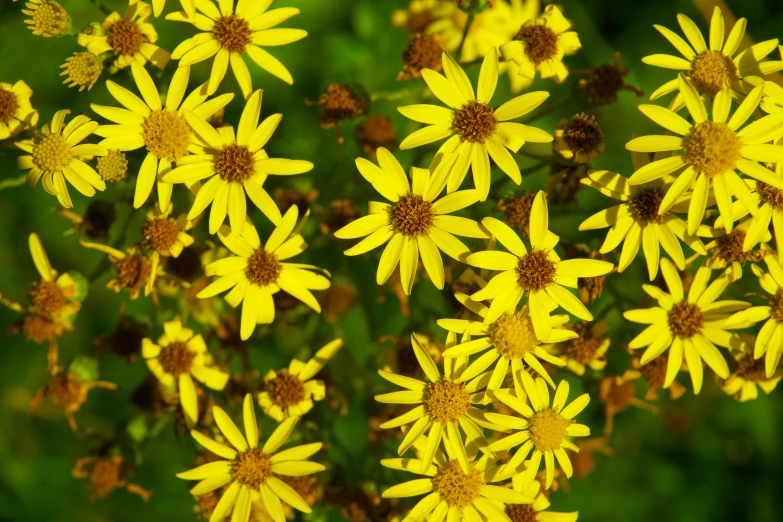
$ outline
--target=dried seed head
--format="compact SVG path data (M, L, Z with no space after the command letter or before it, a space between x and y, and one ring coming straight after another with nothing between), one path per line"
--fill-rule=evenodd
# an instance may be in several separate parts
M25 316L22 326L22 332L27 339L39 344L44 342L59 334L59 328L53 320L43 315L37 313L33 313Z
M63 83L67 84L71 87L78 86L80 92L86 89L90 90L100 77L102 70L101 64L96 56L88 52L79 52L66 59L66 63L61 66L64 70L60 76L68 76Z
M161 350L157 358L165 373L169 374L176 377L190 372L193 360L196 354L188 348L187 344L182 342L171 342L169 345L161 347Z
M529 226L530 218L530 214L536 194L532 192L521 192L509 199L501 198L498 202L496 211L504 212L505 216L504 222L510 226L515 227L529 237L530 233Z
M248 259L248 263L245 272L250 283L260 286L265 286L276 282L280 275L282 268L280 263L275 255L259 249L255 251Z
M28 2L25 6L33 11L23 11L25 14L32 15L32 20L25 20L25 22L33 32L33 34L45 37L52 37L61 35L65 32L70 24L70 19L68 14L64 8L57 2L53 0L42 0L35 4Z
M468 474L463 471L458 460L450 460L444 465L439 467L438 471L432 480L434 491L439 494L441 499L451 506L462 508L472 504L475 499L479 497L481 488L483 484L481 477L481 472L471 464Z
M629 69L622 62L622 57L618 51L615 55L614 64L605 64L597 67L589 68L588 77L579 80L578 85L586 94L588 102L593 105L598 106L608 105L617 101L619 90L626 90L635 92L638 97L643 95L643 90L626 84L623 78L629 73Z
M120 287L127 289L134 293L146 284L151 274L151 267L147 258L138 253L127 255L122 259L110 258L117 272L117 281Z
M428 413L433 420L440 423L457 422L466 412L470 405L469 396L464 384L459 384L445 378L433 384L428 384L426 389L424 403Z
M377 115L369 117L358 125L355 134L355 139L358 144L366 155L370 156L373 161L377 161L376 152L377 148L382 147L389 149L393 149L396 144L396 139L395 130L390 118L384 115Z
M537 517L538 513L533 507L532 504L509 504L505 506L505 513L512 522L539 522Z
M569 340L566 345L566 353L567 357L584 365L590 363L595 357L598 349L604 341L603 336L595 336L590 328L585 323L581 323L574 324L573 329L580 337Z
M114 456L105 456L96 458L89 476L89 485L88 487L94 498L105 498L117 488L122 486L123 482L122 471L121 467L122 463L122 458L118 455Z
M247 146L235 144L231 144L225 146L219 151L214 163L214 168L223 181L242 183L251 177L255 174L254 160L254 155Z
M264 388L269 395L271 401L279 406L284 408L296 405L305 398L305 390L302 381L296 376L289 373L288 370L282 370L276 373L275 378L271 379L265 383Z
M536 448L541 452L552 451L560 447L567 434L567 427L575 421L564 417L554 409L546 409L535 413L530 420L529 427L530 437Z
M672 308L668 313L668 323L671 330L674 335L682 339L689 339L698 334L703 325L702 313L698 306L690 303L686 299L672 306Z
M579 163L583 163L603 152L604 148L602 132L594 117L583 113L572 116L569 120L562 120L556 125L556 139L564 141L565 147L561 150L555 143L555 149L568 159L572 159Z
M710 120L707 120L694 126L684 138L684 159L695 168L698 173L703 173L709 176L716 176L735 168L737 161L741 158L742 140L727 124Z
M171 256L168 260L166 267L167 272L185 281L192 282L203 273L201 258L201 249L195 246L191 246L183 249L179 256L175 258Z
M231 15L220 18L216 21L211 33L221 47L232 53L241 54L245 52L246 47L252 43L252 31L250 25L247 20L236 15Z
M513 39L522 41L527 57L536 66L545 61L551 59L557 55L558 51L558 35L547 24L534 20L525 23Z
M98 173L104 181L111 182L116 182L125 178L128 167L128 162L124 153L118 150L110 150L106 156L99 157L97 161L97 169Z
M33 288L29 294L29 298L32 305L36 309L49 314L55 314L65 304L66 300L62 291L55 282L47 281L42 281L35 283Z
M171 247L177 242L179 231L176 221L171 218L159 218L146 221L142 229L141 235L143 247L157 252L163 255L169 255Z
M762 203L768 203L775 209L779 211L783 211L783 191L765 183L761 182L757 182L756 191Z
M533 351L539 345L539 341L535 334L530 316L526 308L511 314L504 314L489 327L489 337L493 347L503 356L509 359L518 359Z
M129 56L138 53L142 44L149 40L143 33L139 25L129 20L121 19L113 23L109 28L106 36L107 42L114 52L115 55Z
M47 384L46 389L47 396L56 404L60 406L67 412L75 412L83 405L87 398L87 387L72 372L63 372L54 376L51 381Z
M174 161L186 155L192 136L192 132L185 118L176 112L164 108L160 110L153 111L144 121L142 125L142 134L147 150L159 158L164 158L170 161Z
M398 75L396 80L408 80L421 77L421 70L426 68L436 71L442 70L442 54L445 50L445 46L440 38L437 34L424 34L418 33L411 41L408 47L403 54L403 64L402 69Z
M658 388L663 387L667 371L668 361L668 356L663 354L650 361L639 369L648 384L649 387L654 388Z
M388 207L389 217L389 221L393 229L398 233L411 237L417 237L427 232L432 225L434 216L434 212L431 202L425 200L422 196L413 193L409 193L399 198L397 202Z
M8 123L14 116L19 107L19 104L15 93L0 86L0 123Z
M72 158L71 151L71 146L66 140L66 138L58 134L40 134L35 138L32 153L33 161L34 165L45 172L53 172L62 171L70 162Z
M324 91L320 96L318 102L321 124L325 127L329 127L342 120L354 120L362 115L368 114L370 110L370 102L359 85L349 85L341 83L335 83L327 86Z
M454 112L452 123L452 131L456 133L465 141L476 143L484 143L488 137L494 133L498 125L498 121L494 114L494 110L487 105L477 100L471 100L462 107Z
M663 223L664 216L658 214L659 208L664 196L662 187L644 187L640 189L639 193L629 198L628 205L635 218L645 224L650 223Z
M237 457L231 462L231 474L234 479L241 484L247 486L252 490L256 490L272 476L272 464L269 456L260 449L256 448L238 453Z
M728 234L717 238L716 243L715 255L719 258L727 261L731 263L742 263L748 261L760 261L764 256L764 252L760 250L743 251L743 247L746 235L746 231L736 228Z
M737 67L730 57L717 50L708 50L701 53L692 60L691 65L690 76L694 85L699 92L711 96L715 95L724 88L732 86L738 79L738 72Z
M533 249L520 259L516 268L518 283L522 289L529 293L543 290L555 282L557 271L556 263L550 260L545 251Z

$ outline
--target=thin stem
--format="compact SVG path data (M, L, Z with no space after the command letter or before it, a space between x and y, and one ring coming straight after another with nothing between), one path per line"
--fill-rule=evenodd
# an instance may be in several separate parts
M112 11L108 8L102 4L100 0L91 0L94 5L104 14L108 16L111 15Z
M474 20L475 14L471 12L468 16L466 23L459 46L457 50L456 54L457 60L461 56L464 45L470 28Z
M26 175L22 175L14 178L10 178L0 181L0 190L4 190L6 189L18 187L25 184L26 180Z

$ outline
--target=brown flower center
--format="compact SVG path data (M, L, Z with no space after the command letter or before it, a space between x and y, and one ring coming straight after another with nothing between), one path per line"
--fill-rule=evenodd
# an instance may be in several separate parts
M95 462L89 478L90 479L89 488L93 495L97 498L104 498L117 488L122 481L121 468L122 458L117 455L112 457L99 457Z
M264 286L275 283L279 278L282 268L280 263L275 255L259 249L254 252L248 259L248 264L245 270L248 280L253 284L260 286Z
M118 275L117 279L121 287L131 290L135 290L146 284L151 272L150 264L146 258L139 254L125 256L123 259L119 259L113 262Z
M618 51L615 55L613 64L604 64L590 69L587 77L579 80L578 85L586 94L588 102L593 105L599 106L611 104L617 101L619 90L626 90L635 92L638 97L643 95L643 90L625 83L624 78L629 74L629 68L623 64L621 55Z
M538 522L537 515L538 513L531 504L509 504L505 506L505 514L510 518L512 522Z
M241 484L248 486L252 490L256 490L272 476L272 464L269 456L260 449L256 448L240 452L231 464L231 473L234 479Z
M127 20L121 19L111 25L106 36L108 45L113 49L115 55L133 55L139 52L141 46L147 39L142 33L139 25L131 21Z
M71 151L71 146L66 140L66 138L58 134L41 134L35 140L32 152L33 161L34 165L45 172L53 172L62 171L70 162L72 158Z
M538 23L532 22L522 26L515 38L523 43L527 57L536 66L543 62L556 56L558 52L558 35L549 27L544 23Z
M242 183L251 177L255 174L254 160L254 155L247 146L234 144L231 144L226 146L219 151L214 163L214 168L223 181Z
M265 383L265 391L269 394L271 401L283 408L293 406L305 399L305 390L302 382L297 376L289 374L288 370L282 370L273 378Z
M659 224L663 222L663 217L658 214L659 208L664 196L662 189L658 187L642 187L639 193L629 198L628 203L630 210L637 220L646 223L657 223Z
M692 82L699 92L710 96L714 96L725 87L730 87L738 78L738 70L732 59L724 54L720 51L712 50L707 50L695 57L692 62L690 74Z
M104 181L115 182L123 179L126 175L128 166L128 162L124 153L118 150L110 150L106 156L99 157L97 161L97 169L98 173Z
M563 128L563 137L569 149L574 152L588 153L598 150L602 142L603 134L594 117L582 113L573 116L570 120Z
M159 158L164 158L170 161L174 161L186 155L191 140L192 132L185 118L176 112L164 108L160 110L153 111L145 120L142 125L142 134L147 150Z
M442 423L457 422L466 412L470 405L469 396L464 384L459 384L445 378L435 383L427 385L426 396L424 403L429 414L434 421Z
M530 420L529 429L531 440L537 449L542 452L551 451L560 448L561 445L567 434L567 427L575 421L564 417L554 409L546 409L535 413Z
M686 299L672 306L672 308L668 313L668 324L673 334L678 337L684 339L689 339L698 334L703 325L702 314L698 306L689 303Z
M170 218L159 218L146 221L142 229L142 247L149 249L154 250L163 255L169 255L170 249L176 243L179 232L176 221Z
M16 95L11 91L0 87L0 123L8 123L14 116L19 107L18 101Z
M396 232L411 237L416 237L427 232L433 223L434 213L431 202L425 200L422 196L412 193L408 193L400 198L396 203L388 207L389 219L389 223Z
M771 308L771 316L778 324L783 324L783 290L779 290L775 295L768 298L768 303Z
M67 411L77 411L87 398L87 390L83 383L76 378L75 375L69 372L65 372L54 376L47 386L47 392L52 401L64 408Z
M410 44L403 54L403 59L404 63L401 72L397 75L397 80L407 80L421 77L421 70L426 68L438 71L442 70L442 54L445 49L443 42L437 34L423 34L419 33L411 40Z
M509 200L503 199L499 199L497 210L505 213L505 223L513 227L515 227L529 237L530 233L529 228L530 214L535 197L535 193L527 193L518 194Z
M684 160L695 168L698 173L703 173L709 176L716 176L733 169L740 158L743 145L742 139L727 124L710 120L707 120L694 126L684 138Z
M33 313L25 317L22 327L22 332L27 339L37 343L42 343L59 333L57 324L49 318L37 313Z
M566 350L567 357L585 365L591 362L595 357L597 351L603 342L603 338L599 338L593 335L592 331L582 323L578 323L573 328L579 335L579 337L567 341Z
M35 284L29 295L31 304L37 309L50 314L57 312L65 303L65 297L62 291L55 282L47 281L41 281Z
M487 105L477 100L471 100L462 107L454 112L452 123L452 131L456 133L465 141L476 143L484 143L487 138L494 133L498 125L498 121L494 114L494 110Z
M196 354L188 348L186 343L177 341L162 347L158 356L158 360L162 367L165 373L169 374L175 377L179 377L179 375L189 373L191 369L192 362Z
M516 268L518 283L522 289L529 293L541 291L554 283L557 273L556 263L550 260L545 251L533 249L520 259Z
M766 375L765 358L753 359L752 355L748 355L738 361L737 364L736 374L740 377L751 382L758 382L768 380Z
M60 4L53 0L45 0L32 7L34 10L30 26L35 34L40 34L45 37L57 36L64 33L69 23L69 17L66 11Z
M319 98L318 103L320 115L320 119L323 125L327 126L345 119L353 120L362 115L367 114L370 110L370 104L367 98L362 93L359 86L340 83L335 83L327 86Z
M783 211L783 191L765 183L761 182L757 182L756 191L762 203L767 203L773 206L773 208L779 211Z
M668 365L668 355L663 354L650 361L639 369L648 384L649 387L662 387L664 383Z
M717 257L732 263L736 262L741 263L747 261L759 261L764 257L764 252L760 250L753 250L746 252L743 249L746 232L743 230L735 228L731 233L717 238L716 251Z
M475 499L479 497L481 488L483 484L481 477L481 472L471 465L467 475L462 469L458 460L450 460L444 465L440 467L432 480L433 486L433 490L439 494L441 499L451 506L462 508L472 504Z
M513 314L504 314L489 327L489 337L493 347L503 356L509 359L516 359L521 358L528 353L533 352L539 343L534 331L529 314L526 309L517 311Z
M217 20L212 30L213 37L221 47L233 53L241 54L245 52L246 47L252 43L252 31L249 23L245 19L233 14L226 17L222 17Z

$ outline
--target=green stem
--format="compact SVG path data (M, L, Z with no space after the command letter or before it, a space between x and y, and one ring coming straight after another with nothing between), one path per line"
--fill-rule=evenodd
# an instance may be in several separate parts
M111 15L112 11L102 4L100 0L91 0L94 5L104 14L107 16Z
M24 185L26 181L26 175L22 175L14 178L10 178L0 181L0 190L18 187Z

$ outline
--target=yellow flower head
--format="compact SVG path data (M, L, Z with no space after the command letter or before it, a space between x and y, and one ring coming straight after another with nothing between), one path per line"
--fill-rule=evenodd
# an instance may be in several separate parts
M554 138L545 131L510 121L526 114L533 110L550 96L544 91L528 93L512 99L496 108L489 106L498 80L498 57L496 48L492 48L485 57L481 69L476 93L464 71L448 53L444 53L442 59L445 76L430 69L423 69L421 73L429 88L448 108L432 105L417 105L398 107L399 112L408 118L429 125L407 136L399 146L403 150L418 147L450 137L436 153L436 159L453 161L447 184L448 192L453 192L460 186L468 170L472 166L474 184L483 201L488 197L490 185L490 157L518 185L521 181L521 173L516 161L507 149L516 152L527 141L538 143L549 143Z
M190 431L195 440L206 449L223 459L205 464L194 469L177 474L178 478L186 480L200 480L189 492L198 497L227 485L210 518L211 522L222 522L232 510L231 521L236 522L249 522L253 503L260 498L262 505L275 521L282 522L285 518L281 501L304 513L311 513L311 508L295 490L275 475L302 476L322 471L326 468L320 464L306 460L321 449L323 443L312 443L278 451L292 433L299 418L290 418L279 424L263 445L259 448L259 432L251 394L247 394L243 403L244 436L224 410L217 406L213 406L213 415L218 428L234 448L215 441L196 431Z
M578 397L566 406L570 386L567 381L560 381L551 404L547 385L541 377L534 380L525 370L521 375L524 384L522 393L518 392L516 396L504 390L495 391L495 397L523 417L492 413L486 413L487 419L501 426L518 431L491 444L489 448L493 451L505 451L522 444L500 472L501 477L509 477L517 474L521 464L531 455L525 466L521 483L523 492L529 487L538 472L542 458L545 460L546 472L545 488L550 489L554 476L556 458L567 477L571 477L573 473L571 462L565 450L580 451L567 437L590 436L590 429L585 425L576 423L573 419L586 407L590 399L587 393Z
M196 8L195 6L196 0L179 0L182 7L186 14L190 17L196 17ZM165 6L166 0L151 0L154 13L154 16L157 17L161 14ZM130 4L131 6L141 2L141 0L130 0Z
M769 394L773 391L783 377L783 368L776 368L771 376L766 376L765 360L759 359L754 359L751 346L756 342L752 336L745 334L740 334L741 344L732 354L735 360L735 369L728 379L726 379L721 388L726 394L731 395L739 402L744 402L758 398L758 388L761 388L764 393Z
M690 81L681 73L678 78L681 95L694 123L690 123L670 109L652 105L640 105L639 109L648 117L675 135L642 136L627 142L626 149L636 152L682 151L682 153L654 161L636 171L629 180L630 185L639 185L673 174L677 179L668 190L658 210L658 215L664 215L688 190L692 191L688 212L688 233L695 234L702 220L706 206L713 197L716 202L726 231L730 233L735 219L732 204L732 194L755 216L759 211L747 186L737 174L735 169L750 177L783 190L783 178L756 162L777 162L783 154L783 146L767 143L783 136L783 113L768 115L742 128L759 104L763 93L763 86L754 87L730 118L731 96L726 88L715 95L710 119L704 101Z
M311 171L314 165L308 161L277 158L269 158L264 147L273 134L282 118L281 114L271 115L259 124L261 108L262 90L257 90L246 103L236 135L232 127L226 126L216 129L206 121L206 117L193 112L185 112L185 118L194 132L197 142L190 148L194 155L183 159L177 167L163 177L165 183L185 183L189 185L199 180L209 179L199 190L187 218L194 219L210 205L209 232L215 234L228 215L233 235L242 234L247 214L245 194L276 225L280 225L282 217L278 208L263 186L268 175L293 175Z
M287 68L263 48L267 46L282 46L306 38L308 32L298 29L271 29L275 26L300 13L299 9L290 7L266 11L272 0L259 1L239 0L235 4L235 0L220 0L218 6L211 2L198 2L195 8L200 12L193 18L184 12L170 13L165 19L190 23L202 32L180 44L172 54L173 59L180 60L179 67L186 67L215 57L207 87L208 94L214 94L225 76L229 63L246 99L253 92L250 72L242 57L247 54L258 66L289 84L293 84L293 78Z
M38 124L39 114L37 110L33 109L30 100L32 94L32 90L25 82L20 80L14 84L0 82L0 141L15 136L27 128L34 127Z
M264 390L258 394L258 403L266 414L278 422L282 422L285 418L302 416L313 408L314 402L323 400L325 396L325 382L313 378L343 345L343 340L337 339L324 346L305 363L294 358L287 369L277 371L271 370L264 376Z
M184 328L180 320L178 319L164 323L164 333L155 344L151 339L145 338L142 342L142 354L150 370L165 387L177 387L183 412L189 426L194 426L198 420L198 401L193 378L214 390L224 390L230 375L211 366L211 357L207 350L206 343L201 335L195 335L191 329Z
M335 236L342 239L350 239L369 236L344 253L350 256L359 255L388 242L381 257L376 274L376 284L384 284L392 274L399 262L403 290L406 295L410 294L414 282L420 255L424 266L433 283L439 289L444 288L445 276L440 251L459 261L464 261L471 251L452 234L466 237L487 238L486 232L473 220L448 214L478 202L478 193L474 190L458 191L436 200L446 184L449 170L455 158L448 159L432 172L426 169L411 168L412 186L399 162L387 149L381 147L376 150L379 166L375 165L364 158L356 158L356 165L363 177L372 184L375 189L391 203L369 202L370 215L357 219L336 232Z
M708 285L712 271L704 265L697 271L686 298L680 276L672 263L667 259L662 259L660 265L662 274L669 290L669 294L654 285L643 285L644 291L658 302L659 306L647 309L627 310L623 315L629 321L649 325L629 343L629 348L636 349L647 347L640 360L642 367L669 349L667 368L663 387L667 388L671 385L680 369L684 358L687 364L695 394L700 392L703 380L703 360L722 379L729 377L729 370L725 359L716 346L730 347L735 340L727 330L745 327L745 325L732 325L727 321L733 312L748 308L749 302L730 300L716 301L728 286L729 278L719 277Z
M563 513L548 511L548 509L551 505L547 495L538 480L534 480L526 489L524 486L524 475L520 474L513 477L512 481L513 489L523 493L527 496L534 499L533 504L524 504L510 505L506 506L505 512L512 522L576 522L578 519L578 512Z
M73 205L67 186L66 180L79 192L88 197L95 196L96 190L103 191L106 187L105 183L94 169L79 158L107 155L108 151L102 146L82 142L97 130L100 124L83 115L77 116L65 125L65 119L71 110L57 111L52 121L45 124L41 132L32 139L14 143L18 148L30 154L18 157L17 162L20 169L29 171L27 175L27 183L34 188L40 179L46 192L57 197L62 206L70 209Z
M24 21L28 26L34 35L39 35L45 37L52 37L59 36L69 31L71 26L71 19L67 12L59 3L54 0L28 0L25 5L28 9L23 9L22 13L31 17L30 19Z
M533 80L537 71L542 78L552 78L560 84L568 77L568 70L563 62L563 57L575 54L581 47L577 32L569 31L571 24L555 5L546 6L543 16L525 22L511 41L499 46L504 60L518 64L520 76L528 80Z
M483 323L487 325L494 323L503 313L514 309L524 294L528 293L528 307L536 339L547 342L552 334L553 321L548 313L559 306L582 320L592 321L592 315L582 302L564 287L577 288L577 278L594 277L609 273L613 267L611 263L593 259L574 259L561 261L554 249L560 238L548 230L548 210L544 191L539 191L533 204L530 219L530 251L526 248L519 236L507 225L494 218L486 217L482 223L509 252L497 251L485 251L474 253L467 258L466 262L473 266L498 272L483 289L471 295L474 301L493 300Z
M282 289L320 314L321 307L310 290L324 290L330 287L329 274L321 275L317 266L282 262L303 252L308 245L299 233L304 222L297 226L298 206L292 205L262 247L256 228L248 220L240 236L235 236L228 227L224 226L217 232L222 243L235 255L209 263L205 268L206 274L219 277L197 295L205 300L231 288L225 299L233 307L243 304L240 329L240 335L243 341L249 338L257 324L269 324L274 320L275 308L272 295Z
M747 217L749 221L741 221L748 226L740 227L745 234L742 244L742 251L749 255L752 249L761 242L766 242L770 240L770 223L774 235L777 254L779 258L783 253L783 191L772 184L749 179L743 179L751 193L747 206L740 201L735 201L732 209L734 220L742 220ZM783 161L775 166L775 177L783 181ZM719 216L716 220L714 226L716 228L723 228L723 218ZM758 208L758 212L754 216L748 209Z
M598 319L591 327L585 322L580 322L572 326L573 331L579 336L559 345L549 347L549 352L561 358L566 361L566 368L575 374L581 376L585 374L586 368L596 371L601 371L606 367L607 361L606 353L610 346L611 340L607 335L609 328L606 322Z
M767 244L772 237L767 226L761 233L759 248L745 250L744 246L748 243L748 235L752 227L757 226L758 221L748 217L742 219L739 223L729 234L721 227L721 217L717 218L715 227L700 226L699 235L715 239L704 245L709 255L704 262L706 266L712 269L725 269L725 275L732 283L742 278L743 266L748 261L757 262L774 253ZM734 202L735 209L744 208L743 204Z
M132 76L141 94L141 98L111 80L106 81L107 89L124 108L110 107L91 104L92 110L115 124L103 125L95 133L104 138L100 145L109 149L125 152L144 147L147 153L139 171L134 198L134 207L139 208L146 201L157 182L159 204L162 209L167 209L171 200L172 184L159 180L172 169L173 162L182 160L191 150L199 151L199 141L185 118L185 112L192 112L203 118L208 118L226 106L233 98L233 94L227 93L208 100L203 88L197 88L185 99L190 72L188 67L180 67L174 74L165 99L165 104L152 78L145 68L133 61L131 65Z
M152 287L159 274L161 256L176 258L180 255L184 248L194 244L194 238L185 232L193 226L184 214L175 219L170 217L173 205L169 205L168 209L163 213L157 205L155 209L147 213L147 219L141 230L141 244L144 249L152 250L151 258L152 262L151 273L148 283L149 287L148 292L152 291Z
M66 273L58 276L58 272L53 269L39 237L35 232L29 235L29 248L33 262L41 277L40 281L34 284L29 294L30 303L36 311L54 319L65 319L77 312L81 306L79 302L74 300L76 294L75 283L71 276Z
M79 92L81 92L86 88L89 92L100 77L102 71L102 67L100 62L96 56L88 52L83 52L79 53L75 53L70 57L66 59L66 63L59 67L65 70L59 76L67 76L63 83L71 87L79 86Z

